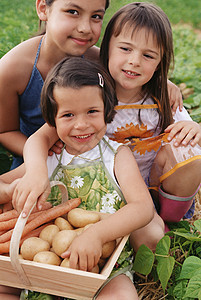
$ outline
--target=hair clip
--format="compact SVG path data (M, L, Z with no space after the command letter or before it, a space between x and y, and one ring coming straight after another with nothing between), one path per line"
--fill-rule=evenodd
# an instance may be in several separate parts
M104 85L104 81L103 77L99 72L98 74L99 80L99 84L102 88Z

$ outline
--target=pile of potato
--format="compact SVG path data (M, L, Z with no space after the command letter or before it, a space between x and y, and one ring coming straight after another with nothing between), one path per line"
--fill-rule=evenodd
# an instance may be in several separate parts
M59 217L54 220L54 224L49 225L43 229L38 237L31 237L26 239L22 244L20 250L20 258L27 260L31 260L42 263L55 265L65 267L69 267L69 261L67 258L63 259L61 258L61 254L67 250L71 244L74 238L78 235L89 226L101 220L101 215L95 212L89 211L79 208L74 208L68 213L67 217ZM97 266L93 268L92 272L99 273L114 250L116 246L116 241L112 241L103 245L102 254L101 258Z

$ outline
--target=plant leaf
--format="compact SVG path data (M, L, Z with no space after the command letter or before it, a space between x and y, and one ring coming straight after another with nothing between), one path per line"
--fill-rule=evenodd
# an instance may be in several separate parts
M155 252L156 254L156 259L159 260L160 258L161 257L157 256L158 253L158 255L162 255L166 256L169 255L170 243L170 237L168 236L164 236L158 243L156 247L156 251Z
M201 242L201 237L196 236L189 232L189 233L174 232L174 234L185 238L188 240L192 241L196 241Z
M153 266L154 260L154 255L152 251L146 246L144 244L140 246L136 254L133 267L133 270L140 273L144 275L148 275L150 273Z
M158 262L157 269L158 276L162 286L163 290L165 291L168 281L169 280L172 273L174 267L175 261L174 257L170 256L168 257L162 258L162 256Z
M199 219L200 220L196 220L194 223L195 228L201 233L201 220Z
M201 274L201 259L195 256L188 256L190 257L186 258L183 264L179 279L190 279L198 272L200 272Z
M184 297L189 297L195 299L199 297L200 297L201 293L201 269L198 275L198 273L190 279L190 280L187 287L186 294L185 293Z

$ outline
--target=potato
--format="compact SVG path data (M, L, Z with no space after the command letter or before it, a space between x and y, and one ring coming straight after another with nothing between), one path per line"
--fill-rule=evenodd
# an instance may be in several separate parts
M90 211L85 210L80 208L73 208L68 214L68 220L72 226L76 227L76 228L80 227L84 227L89 224L98 222L100 220L100 216L96 212Z
M69 263L69 258L67 258L63 259L63 260L60 265L60 266L68 268L70 268Z
M84 230L84 227L81 227L79 228L73 230L78 234L76 235L80 235Z
M57 225L59 229L62 230L73 230L73 228L71 224L64 218L62 217L58 217L57 219L56 217L54 224L55 222L56 227Z
M65 258L61 263L60 266L68 268L70 268L69 263L69 258ZM95 266L94 266L92 270L89 272L98 273L99 273L99 266L97 265Z
M20 252L23 258L24 259L28 260L32 260L36 253L43 251L48 251L50 248L50 246L48 242L41 239L42 238L36 237L31 237L24 240L24 241L21 246Z
M97 265L95 266L94 266L92 270L89 272L95 273L99 273L99 266Z
M108 242L103 245L102 250L102 254L101 258L106 258L110 256L113 252L116 246L116 240L114 240L109 242Z
M73 230L61 230L63 231L59 231L54 237L52 242L52 246L53 250L57 255L61 256L61 254L67 250L75 237L77 236L76 232Z
M39 238L40 238L48 242L50 245L51 247L53 238L55 235L55 234L59 232L59 228L56 225L52 224L47 226L41 231L41 232L39 236Z
M39 252L34 256L33 261L46 264L57 265L57 266L60 265L61 261L60 257L54 253L50 251L41 251L43 252Z

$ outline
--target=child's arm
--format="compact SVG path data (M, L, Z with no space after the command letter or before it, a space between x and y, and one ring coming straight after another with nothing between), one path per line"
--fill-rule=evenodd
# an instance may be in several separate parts
M68 251L61 256L66 257L70 257L70 265L73 269L77 267L82 270L91 270L97 263L101 255L102 249L102 245L107 242L129 234L135 230L143 227L151 221L153 217L154 211L153 203L151 197L138 168L138 167L131 150L124 146L120 147L115 159L115 175L127 202L127 204L113 214L97 223L92 225L73 241Z
M172 106L172 110L173 116L176 112L178 106L179 108L179 110L182 111L183 105L183 103L182 94L180 90L175 84L168 80L167 84L168 88L168 92L171 108Z
M55 128L45 124L27 140L24 149L24 156L26 172L22 179L18 183L14 192L14 196L13 205L20 213L23 209L24 216L26 216L36 200L37 200L37 208L40 209L42 202L46 200L49 194L50 190L47 166L46 162L48 155L48 150L58 139L57 133Z

